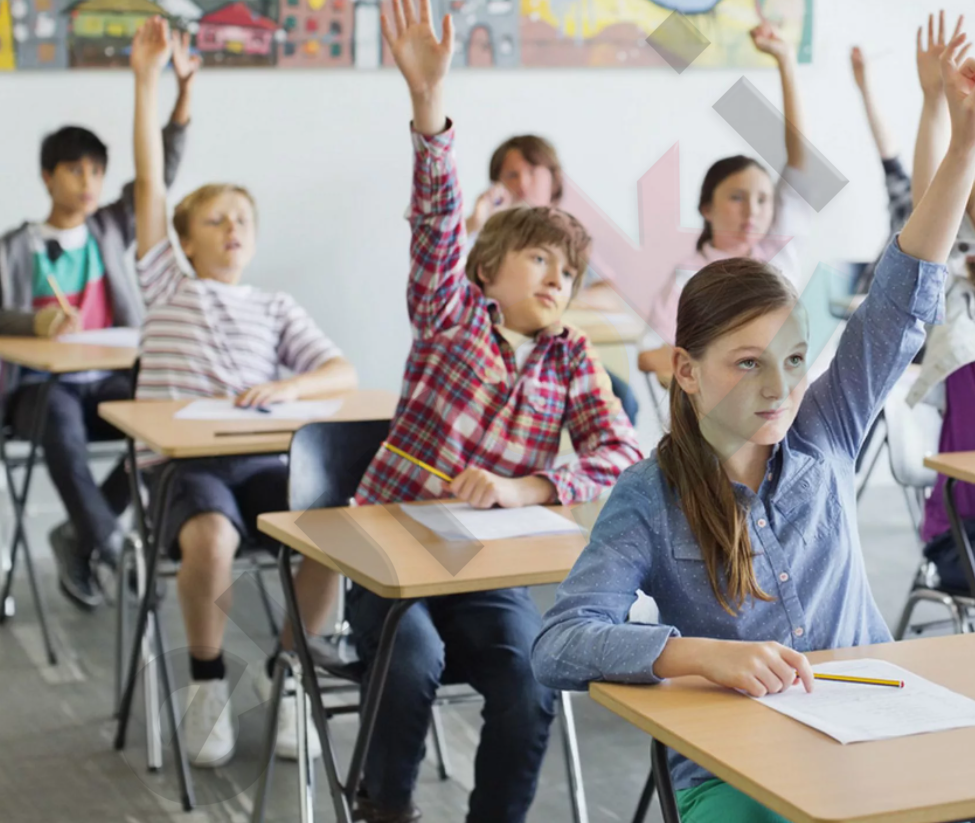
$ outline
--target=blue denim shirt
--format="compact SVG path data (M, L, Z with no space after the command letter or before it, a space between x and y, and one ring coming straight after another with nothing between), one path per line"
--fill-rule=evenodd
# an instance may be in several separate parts
M854 487L854 461L862 441L891 388L924 341L924 324L941 321L946 267L916 260L900 251L895 238L880 261L870 293L849 322L828 371L809 388L787 437L775 448L758 493L736 483L736 492L747 508L757 582L773 601L748 600L737 617L725 612L712 592L699 547L654 455L623 472L592 531L589 544L562 585L534 645L532 659L537 678L545 685L562 690L583 690L593 681L654 684L653 665L670 637L689 636L752 641L776 641L802 652L890 641L891 636L870 592L859 542ZM702 768L671 752L671 767L675 789L691 788L712 776ZM650 625L625 622L638 587L654 598L659 608L659 623Z

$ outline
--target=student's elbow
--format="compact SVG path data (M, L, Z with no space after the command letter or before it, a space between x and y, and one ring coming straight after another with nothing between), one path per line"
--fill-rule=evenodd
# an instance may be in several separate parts
M585 667L579 666L573 659L572 654L566 654L566 633L571 631L571 627L560 621L546 621L540 633L535 639L531 654L531 660L534 676L543 686L562 691L585 691L592 678L586 676Z

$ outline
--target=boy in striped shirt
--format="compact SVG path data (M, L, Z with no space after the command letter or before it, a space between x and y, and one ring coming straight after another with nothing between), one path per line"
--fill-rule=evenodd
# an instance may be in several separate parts
M149 19L134 38L131 61L136 81L135 147L137 269L147 307L136 399L235 397L238 406L262 406L356 387L355 371L291 296L238 283L255 250L256 217L253 199L245 189L230 185L206 185L183 200L176 208L173 222L183 251L195 270L195 278L181 273L168 234L161 144L156 121L159 74L170 57L168 25L159 17ZM262 512L287 509L287 467L278 455L219 458L181 466L173 479L160 546L182 561L177 581L190 655L191 682L184 724L189 760L198 767L217 767L233 756L235 733L222 654L228 592L232 583L232 562L243 537L257 539L256 516ZM296 755L296 700L284 700L279 717L278 754ZM158 459L146 453L140 455L152 496L158 481ZM325 609L334 593L335 579L325 581ZM295 374L282 379L282 366ZM311 729L312 744L321 747Z
M443 109L443 84L451 60L452 28L447 16L441 43L432 30L429 0L421 0L419 21L410 0L394 0L395 31L384 16L383 35L410 90L413 106L414 176L410 219L412 235L407 303L414 335L398 409L387 442L455 479L448 483L384 448L374 457L355 496L358 504L382 504L455 497L477 508L592 501L613 484L623 470L641 459L635 434L585 336L562 325L561 318L586 269L591 239L575 218L549 206L505 210L486 222L464 265L464 212L453 153L454 130ZM398 627L390 669L366 765L356 818L371 823L408 823L421 815L412 800L436 691L447 669L469 683L485 697L484 724L475 763L475 786L469 801L468 823L522 823L532 802L554 712L554 693L536 682L530 666L530 648L542 622L526 588L424 598L405 613ZM391 602L355 585L349 593L349 615L360 658L371 668ZM562 427L567 428L577 455L569 464L556 466ZM315 590L316 564L304 564L298 575L299 590Z

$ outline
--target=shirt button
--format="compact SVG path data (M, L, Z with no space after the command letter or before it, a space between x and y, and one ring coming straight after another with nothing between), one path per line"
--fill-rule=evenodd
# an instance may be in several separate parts
M801 627L797 627L794 631L794 635L797 637L802 637L804 633L804 629Z
M789 580L789 574L785 572L779 574L779 579L781 582L785 582Z
M761 528L765 528L768 522L764 519L760 519L757 521L757 525Z

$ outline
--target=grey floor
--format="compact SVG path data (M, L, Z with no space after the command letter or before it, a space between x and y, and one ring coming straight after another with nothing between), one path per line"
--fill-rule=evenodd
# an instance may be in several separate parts
M179 810L177 780L168 748L162 770L149 774L145 767L145 722L138 706L125 753L113 750L113 710L114 608L106 606L91 614L80 613L58 593L46 539L47 530L63 517L44 470L40 470L32 497L28 532L40 570L42 589L63 658L57 667L47 667L23 569L16 581L17 613L0 631L0 819L5 823L37 823L51 821L144 823L249 820L263 727L263 709L251 686L272 642L250 577L238 581L226 645L241 728L236 758L225 769L193 772L200 809L189 816ZM574 699L590 818L593 822L630 820L647 771L649 750L646 737L581 695ZM860 506L861 535L874 593L889 624L896 621L919 556L901 495L881 466ZM462 822L472 778L472 757L479 727L478 706L460 706L444 710L454 775L448 782L439 782L432 761L424 765L416 799L430 823ZM566 779L558 731L554 732L530 821L570 821ZM296 766L287 764L276 767L268 817L270 821L297 820ZM186 684L186 655L181 649L183 633L172 587L162 609L178 683ZM356 721L351 717L336 724L337 747L345 758L350 752ZM319 784L316 820L334 820L326 792ZM553 587L535 591L542 609L553 599ZM0 508L0 524L5 535L9 530L9 509ZM640 433L645 442L654 436L648 414ZM660 821L656 807L648 819Z

